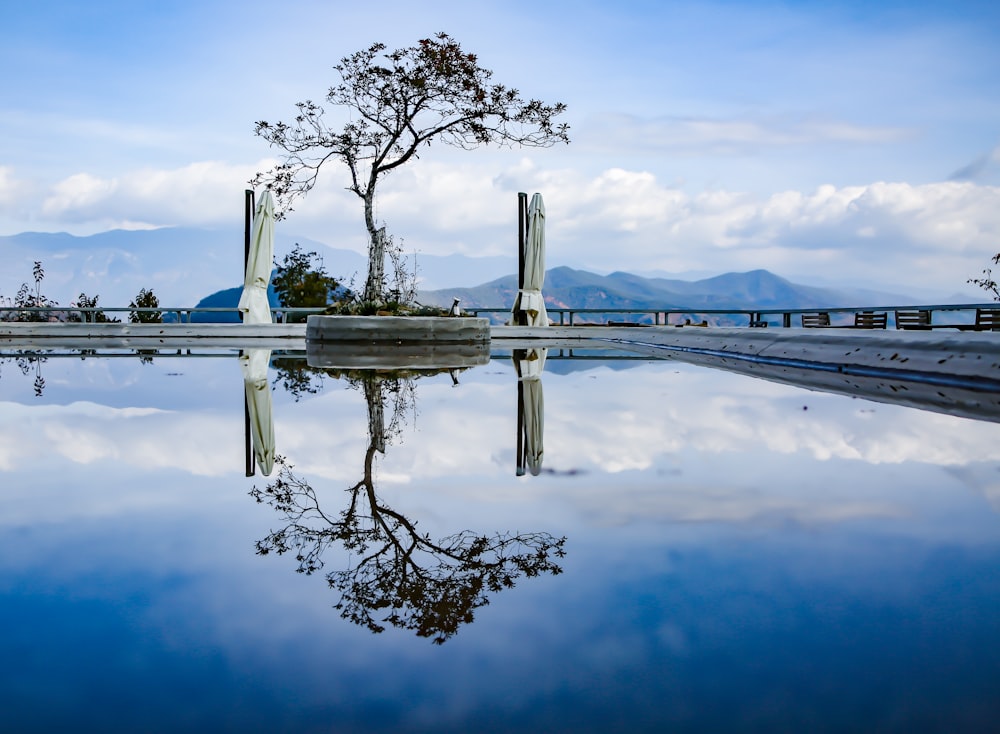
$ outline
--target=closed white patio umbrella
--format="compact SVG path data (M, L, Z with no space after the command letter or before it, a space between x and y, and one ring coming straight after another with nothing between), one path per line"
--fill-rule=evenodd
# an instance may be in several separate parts
M546 348L524 350L523 358L515 358L515 365L518 373L519 423L518 430L524 432L518 436L523 438L523 449L518 457L517 475L523 475L525 466L530 473L537 476L541 472L543 455L544 413L544 403L541 377L547 353Z
M244 286L238 306L239 311L243 314L243 322L249 324L272 323L269 301L267 292L273 265L274 239L274 201L270 191L266 189L258 204L254 215L249 254L245 275Z
M269 476L273 468L275 456L275 439L272 409L272 397L268 379L268 367L271 355L271 349L246 349L239 358L244 379L246 400L252 437L253 450L257 465L264 476Z
M535 192L528 207L528 220L524 251L524 271L523 282L513 305L514 323L518 314L523 312L527 318L527 326L549 326L542 292L545 274L545 212L542 196Z

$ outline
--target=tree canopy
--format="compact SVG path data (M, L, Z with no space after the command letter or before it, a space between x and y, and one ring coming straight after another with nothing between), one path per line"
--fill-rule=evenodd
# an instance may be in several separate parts
M310 100L297 103L298 112L292 123L257 121L255 133L280 150L283 160L268 172L256 174L252 185L268 185L275 197L279 219L291 211L296 198L308 193L315 185L320 172L331 159L346 164L350 175L349 189L363 200L365 222L369 237L369 261L364 300L381 301L385 288L384 267L386 236L374 219L374 198L379 179L418 156L419 149L436 141L468 150L483 145L547 147L559 142L569 143L567 124L555 121L566 109L563 103L547 104L535 99L523 99L518 90L492 81L493 72L481 66L476 55L463 51L459 43L443 32L419 41L416 45L388 52L381 42L343 58L334 68L341 80L326 92L327 103L350 111L346 122L329 124L324 107Z
M291 307L324 307L343 289L338 279L328 274L318 254L314 251L304 252L297 242L291 253L285 256L282 263L277 265L271 282L282 306Z

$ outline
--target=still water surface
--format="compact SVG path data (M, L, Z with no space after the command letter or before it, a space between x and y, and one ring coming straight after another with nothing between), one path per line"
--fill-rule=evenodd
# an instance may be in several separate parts
M3 731L576 732L633 731L991 731L1000 710L1000 425L820 393L670 361L561 359L550 353L544 367L544 451L540 472L517 475L518 376L509 356L469 370L405 380L289 371L302 360L271 363L273 426L278 460L269 476L245 477L243 377L236 354L50 359L23 374L12 360L0 364L0 688ZM36 397L36 367L45 384Z

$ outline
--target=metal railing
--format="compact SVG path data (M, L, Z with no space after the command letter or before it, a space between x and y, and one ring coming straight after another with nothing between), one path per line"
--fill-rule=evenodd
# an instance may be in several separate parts
M723 308L719 309L675 306L651 308L547 308L550 321L561 326L636 325L682 325L685 320L701 320L707 317L736 317L734 325L791 327L801 325L801 315L822 312L852 318L857 312L884 312L889 314L889 323L894 324L894 311L923 311L958 314L961 320L972 323L977 309L997 309L1000 303L983 303L832 307L791 309L783 308ZM37 318L30 321L72 321L95 323L98 313L125 321L133 314L160 314L164 323L219 323L208 318L197 318L200 314L209 317L232 316L224 322L234 323L239 321L239 310L231 307L161 307L149 308L127 307L30 307L0 306L0 321L17 321L16 314L50 314L48 319ZM290 319L324 312L324 308L286 307L272 307L271 312L274 323L288 323ZM511 310L503 307L483 308L469 307L463 313L470 316L495 316L501 321L508 320Z
M230 307L80 307L72 306L28 307L0 306L0 321L13 321L20 320L7 318L5 314L50 314L50 319L27 319L31 321L66 321L88 323L96 323L98 314L103 314L110 318L124 317L119 320L128 323L132 314L159 314L163 323L197 323L194 319L195 315L202 314L217 316L223 314L234 316L228 322L233 323L241 321L238 309ZM272 319L277 323L285 323L288 318L323 312L324 308L286 307L271 307ZM208 319L200 319L200 323L214 323Z
M682 325L685 319L703 319L708 316L729 316L747 320L733 325L756 326L774 325L786 328L802 324L793 317L821 312L853 318L854 314L861 312L886 312L889 316L889 323L894 324L894 311L929 311L932 315L937 312L958 313L971 324L977 309L1000 309L1000 303L988 303L830 307L816 307L795 309L779 308L766 309L760 308L728 308L718 309L694 307L630 308L619 309L607 308L547 308L547 314L553 323L558 316L558 326L594 326L611 324L632 325ZM471 307L466 309L465 313L472 316L497 315L510 318L511 308L477 308Z

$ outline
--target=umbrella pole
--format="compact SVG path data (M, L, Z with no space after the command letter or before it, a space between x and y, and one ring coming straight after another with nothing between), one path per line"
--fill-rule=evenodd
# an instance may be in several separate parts
M245 471L247 477L254 476L255 472L255 464L253 452L251 432L251 425L249 407L249 401L244 387L244 431L245 463ZM241 349L240 356L242 357L244 353Z
M516 297L519 304L520 292L524 286L525 260L526 237L527 223L527 194L519 191L518 196L518 278L517 280L519 293ZM519 310L515 315L515 325L527 325L527 317L525 313Z
M524 399L524 388L521 376L520 361L526 358L526 350L513 350L512 359L515 369L515 373L518 379L517 384L517 411L516 444L516 476L522 476L525 472L526 455L525 450Z
M243 272L244 281L245 281L248 266L251 243L252 220L254 203L254 191L250 189L245 190L245 208L244 249ZM244 319L241 311L240 316L241 321Z
M516 476L521 476L525 474L524 432L524 388L523 383L518 379L517 390L517 401L518 399L517 412L516 447Z
M252 445L251 428L248 398L244 391L244 423L245 445L245 457L246 477L254 476L255 472L255 465Z

